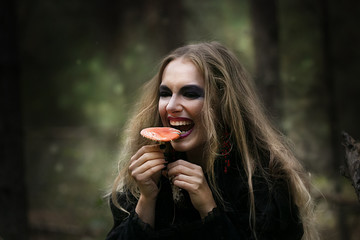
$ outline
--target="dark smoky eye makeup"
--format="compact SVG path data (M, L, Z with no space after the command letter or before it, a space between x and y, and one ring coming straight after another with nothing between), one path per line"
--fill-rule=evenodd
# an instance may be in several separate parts
M159 96L162 97L167 97L172 95L172 91L166 86L164 85L160 85L159 90Z
M183 87L182 87L180 91L180 92L184 97L192 99L195 99L204 97L204 89L196 85L187 85Z

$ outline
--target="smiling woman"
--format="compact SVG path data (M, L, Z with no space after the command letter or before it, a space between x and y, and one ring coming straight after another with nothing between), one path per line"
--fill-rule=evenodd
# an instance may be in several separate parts
M202 120L202 113L204 102L204 78L195 65L190 61L184 58L180 58L170 62L163 71L161 85L160 85L158 109L163 127L164 126L171 126L182 131L180 139L171 142L173 149L180 152L202 152L202 149L197 149L202 147L206 140L205 131ZM201 159L188 157L188 161L199 164Z
M127 130L126 140L119 163L119 174L115 180L109 200L114 218L114 225L106 239L278 239L317 239L312 218L313 208L307 175L288 147L282 135L270 125L262 109L251 80L234 54L219 43L212 42L188 45L175 50L164 59L156 76L147 83L135 116L130 120ZM142 129L150 127L171 127L181 131L180 137L166 143L165 147L143 138L139 134ZM174 196L174 187L180 188L183 196L180 200Z

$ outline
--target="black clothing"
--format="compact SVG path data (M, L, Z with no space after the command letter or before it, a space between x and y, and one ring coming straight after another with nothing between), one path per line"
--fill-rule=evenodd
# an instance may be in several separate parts
M140 239L156 239L177 240L205 239L209 240L230 239L255 239L250 224L249 216L250 212L247 179L242 167L236 165L236 159L230 157L231 165L227 165L225 173L223 164L217 167L215 172L219 187L222 191L222 195L226 203L224 208L217 202L217 207L202 220L198 212L192 205L189 196L186 191L182 190L185 197L180 203L174 203L172 197L171 186L168 179L162 177L160 181L161 188L157 200L155 212L155 229L142 221L135 212L137 200L129 193L120 194L118 199L121 206L131 213L129 215L118 209L110 202L114 220L114 225L106 239L111 240ZM255 226L257 239L261 240L272 239L289 239L294 240L301 239L303 232L303 227L298 215L298 209L292 201L286 182L280 181L269 183L259 177L254 177L253 181L254 187L256 222ZM132 201L126 201L127 197Z

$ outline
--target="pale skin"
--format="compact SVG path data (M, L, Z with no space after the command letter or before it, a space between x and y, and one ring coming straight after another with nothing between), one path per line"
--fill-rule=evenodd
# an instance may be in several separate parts
M166 162L164 155L164 150L160 149L159 145L149 145L141 147L130 160L129 173L135 180L140 190L140 197L135 210L141 220L154 228L156 199L160 190L158 186L161 174L163 170L167 171L167 175L174 185L188 192L192 203L202 219L206 217L211 210L216 207L216 205L213 195L205 177L203 169L206 165L202 156L196 153L201 152L204 141L203 133L199 119L199 113L202 109L203 101L203 97L194 98L192 94L188 96L184 91L184 86L196 86L200 88L204 88L204 81L201 75L192 63L183 59L176 59L169 63L164 72L162 84L172 93L168 96L160 97L159 104L159 111L164 126L168 125L167 120L168 116L186 118L194 122L194 129L190 135L185 138L173 142L172 145L176 150L178 148L187 153L187 161L181 159L168 164L165 170Z

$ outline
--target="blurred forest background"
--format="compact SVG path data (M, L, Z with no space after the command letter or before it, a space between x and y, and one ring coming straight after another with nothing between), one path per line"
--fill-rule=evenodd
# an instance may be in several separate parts
M73 1L37 0L3 0L0 6L1 91L0 220L0 239L41 240L45 239L78 240L104 239L112 224L112 218L107 203L103 198L116 174L116 160L121 138L121 130L136 99L139 87L155 73L159 60L172 49L185 43L216 40L234 50L254 78L273 120L294 143L297 155L311 175L315 188L319 229L323 239L357 239L360 235L360 206L350 182L341 176L339 168L344 159L341 131L346 131L356 139L360 139L359 82L360 50L360 1L310 0L197 0L170 1L160 0L79 0Z

